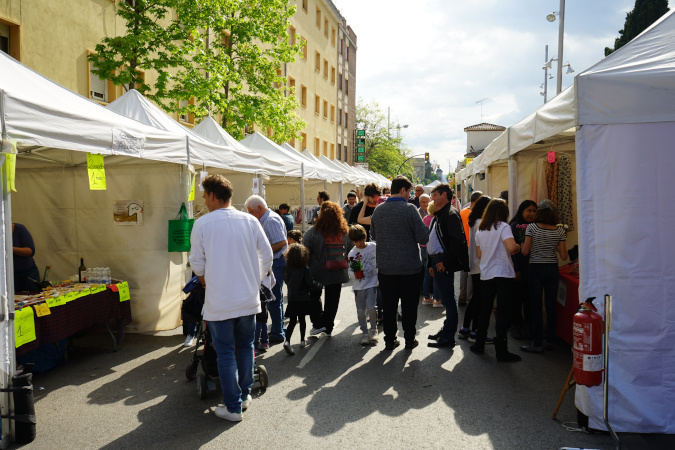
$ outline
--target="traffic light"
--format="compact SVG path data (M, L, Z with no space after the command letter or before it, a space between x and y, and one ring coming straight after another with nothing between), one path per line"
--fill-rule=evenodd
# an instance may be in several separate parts
M429 153L425 153L425 162L429 162Z

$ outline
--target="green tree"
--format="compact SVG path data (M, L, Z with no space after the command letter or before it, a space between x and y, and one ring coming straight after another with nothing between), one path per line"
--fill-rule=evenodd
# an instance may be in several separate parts
M286 0L202 0L180 2L177 9L180 25L191 38L184 45L192 57L179 66L170 84L158 84L156 93L151 97L171 111L188 112L200 118L209 114L221 114L223 127L237 139L243 137L245 128L253 125L272 130L274 140L280 143L296 137L305 124L294 112L300 106L294 89L289 87L281 69L286 63L292 63L302 52L302 46L291 41L289 34L289 19L297 9ZM194 104L180 106L180 101L195 98Z
M126 34L119 36L105 38L95 48L95 53L88 56L93 65L92 72L101 78L111 80L114 85L122 85L125 90L136 89L146 95L151 89L142 76L142 71L153 70L160 74L158 83L166 83L169 76L168 69L177 66L182 59L180 42L184 39L184 32L168 19L171 11L181 0L119 0L117 7L117 13L125 22Z
M633 10L627 13L624 28L619 31L620 36L615 39L614 49L605 46L605 57L619 49L641 33L667 12L669 11L668 0L636 0L635 5Z
M369 169L388 177L394 177L399 174L405 175L412 180L414 172L412 165L407 160L411 152L409 148L403 144L402 139L397 136L392 136L386 115L377 102L373 101L366 103L360 97L357 103L355 120L357 129L364 129L366 133L366 151L365 158L369 165Z

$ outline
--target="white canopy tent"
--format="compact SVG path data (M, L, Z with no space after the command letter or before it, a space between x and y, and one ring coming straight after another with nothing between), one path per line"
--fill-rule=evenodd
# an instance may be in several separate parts
M326 174L329 178L330 184L327 183L325 189L329 194L331 200L339 204L342 204L343 194L343 179L344 179L342 171L337 169L336 168L326 164L313 155L306 149L301 154L302 157L314 163L324 167L326 171ZM285 142L282 146L290 151L296 151L295 149L286 143Z
M613 321L609 339L609 421L616 432L675 433L675 295L675 237L672 232L675 215L675 185L673 181L675 128L675 13L671 11L628 44L575 78L579 130L576 137L578 172L577 178L581 272L580 297L613 295ZM605 429L602 418L603 387L576 387L576 405L589 419L590 427Z

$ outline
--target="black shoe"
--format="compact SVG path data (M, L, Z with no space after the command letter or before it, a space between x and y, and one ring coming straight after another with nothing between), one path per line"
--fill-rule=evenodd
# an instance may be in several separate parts
M475 344L470 346L470 351L476 354L480 355L484 354L484 346L482 345Z
M518 340L524 340L523 328L519 326L513 326L510 331L511 331L511 335L513 339Z
M394 349L400 345L400 341L397 339L392 342L387 342L385 345L385 350L389 351L393 351Z
M413 341L407 341L405 345L405 348L408 349L413 349L419 345L419 342L415 339L411 340Z
M427 343L428 347L437 348L454 348L456 344L454 340L445 339L441 339L436 342L431 342Z
M507 352L505 353L497 356L497 361L500 362L516 362L521 361L521 357L518 355L511 353Z
M279 338L270 336L269 339L269 344L276 344L285 342L285 339L283 338Z
M439 340L441 337L443 332L442 328L440 331L435 334L427 336L429 340Z

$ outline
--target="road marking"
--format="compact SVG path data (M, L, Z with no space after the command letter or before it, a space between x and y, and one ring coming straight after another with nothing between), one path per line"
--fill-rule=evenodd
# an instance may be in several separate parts
M312 359L321 347L327 340L333 338L328 338L324 336L319 338L316 343L312 345L310 349L307 353L302 359L297 367L299 369L304 368ZM335 320L334 325L333 334L335 334L337 330L337 326L338 326L341 320Z

